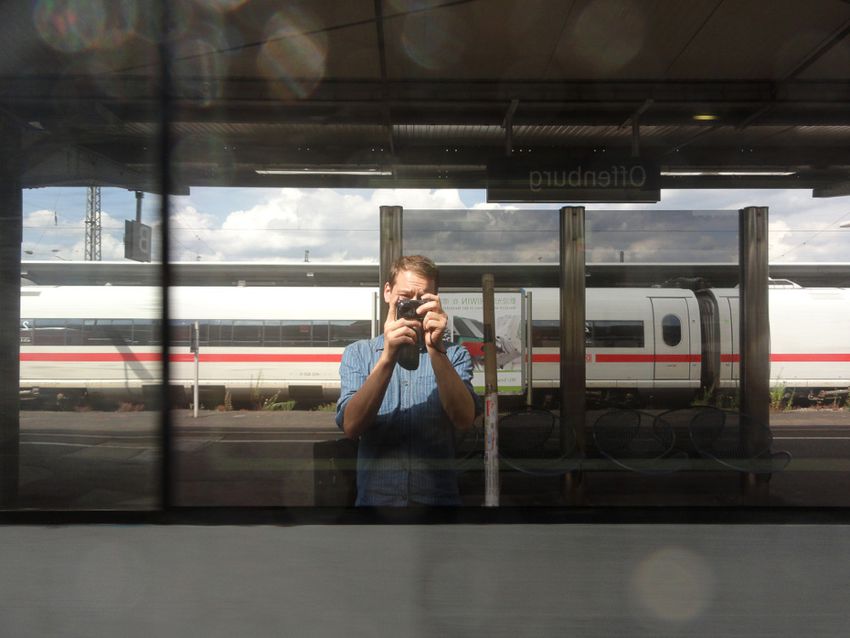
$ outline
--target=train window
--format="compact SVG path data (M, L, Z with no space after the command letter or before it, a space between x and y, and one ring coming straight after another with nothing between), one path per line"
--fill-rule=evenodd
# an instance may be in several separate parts
M585 346L589 348L644 348L644 329L643 322L638 320L617 320L613 321L594 320L585 322ZM560 347L560 322L556 320L534 320L532 327L532 345L536 347Z
M261 337L262 327L262 321L250 320L237 320L233 322L233 345L244 346L258 346L262 345Z
M83 345L83 320L79 319L66 319L65 332L65 345Z
M639 320L596 320L586 322L586 347L603 348L644 348L644 329L643 322Z
M281 346L281 322L278 320L268 320L263 322L262 331L262 342L264 346L271 347L277 347Z
M206 322L199 321L198 329L199 343L200 346L209 346L209 324Z
M191 344L192 323L187 321L171 321L171 342L173 346L180 347L187 347Z
M215 347L228 346L232 345L232 320L211 320L209 324L209 345Z
M662 323L662 337L666 345L671 346L676 346L681 342L682 336L681 322L678 316L670 314L663 316Z
M312 345L319 347L328 347L328 321L314 321L312 327Z
M65 345L65 319L36 319L34 322L34 328L32 341L33 345Z
M532 325L532 345L535 347L559 347L560 343L560 320L533 320Z
M343 347L362 339L366 339L370 338L371 333L369 320L353 320L349 321L330 321L329 345L333 347Z
M310 321L283 321L281 325L281 345L291 347L296 346L309 346L312 342L312 327Z
M106 319L85 319L83 322L83 340L85 345L109 345L111 340L105 329Z
M157 319L150 320L135 320L134 330L134 334L140 334L142 335L149 334L150 336L149 340L146 345L155 346L161 345L161 321Z
M158 342L158 328L154 332L154 321L149 319L134 319L133 334L136 345L148 346Z
M113 343L127 345L134 344L133 337L133 322L129 319L113 319L108 327L105 328Z

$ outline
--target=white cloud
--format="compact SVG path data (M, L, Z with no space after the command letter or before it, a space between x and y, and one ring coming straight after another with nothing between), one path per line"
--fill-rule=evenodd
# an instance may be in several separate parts
M417 240L407 245L445 261L557 261L558 241L556 205L485 204L484 191L432 190L276 189L194 188L191 196L172 198L172 260L301 262L307 250L311 261L378 262L380 205L401 205L408 211L459 209L466 212L446 227L438 215L408 214L404 226L408 239L418 232ZM850 221L850 198L814 199L809 190L667 190L658 205L588 205L588 261L613 261L624 251L627 261L729 261L736 251L734 210L750 205L764 205L770 208L770 259L774 262L850 262L850 229L838 229L841 221ZM83 259L84 248L85 189L40 189L24 193L25 208L23 249L28 259ZM135 218L135 199L122 190L104 189L102 259L123 259L123 219ZM694 214L676 216L672 211L729 210L731 221L725 225ZM155 198L146 198L145 222L154 227L154 257L158 253ZM603 226L591 224L593 210L622 211L605 215ZM28 196L40 204L26 210Z
M85 239L86 233L85 212L81 211L79 217L69 219L69 213L58 214L55 210L39 209L25 214L23 219L24 235L21 248L29 259L46 259L83 260L85 255ZM115 218L108 211L101 211L101 252L103 260L123 259L123 221Z
M332 262L345 261L378 262L379 208L383 205L400 205L407 209L465 208L457 190L384 190L353 192L328 189L303 189L285 188L263 191L265 196L248 208L234 210L223 217L197 210L191 197L175 210L174 218L175 260L195 260L199 254L204 261L236 261L301 262L308 250L310 260Z
M54 211L45 209L40 209L25 215L23 222L24 226L39 227L53 227L56 223L56 214Z

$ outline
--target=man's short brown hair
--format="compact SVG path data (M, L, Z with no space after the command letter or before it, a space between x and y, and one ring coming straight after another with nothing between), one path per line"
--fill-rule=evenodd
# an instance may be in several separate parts
M398 274L403 271L413 272L427 279L433 280L435 290L439 289L439 273L438 268L434 262L428 257L421 255L409 255L398 258L391 266L389 274L389 280L390 288L394 286Z

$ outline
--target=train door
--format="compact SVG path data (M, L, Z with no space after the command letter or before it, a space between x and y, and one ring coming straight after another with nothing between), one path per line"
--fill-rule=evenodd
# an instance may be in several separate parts
M689 309L685 298L652 297L654 336L654 379L659 380L690 380L691 349Z
M728 330L731 336L730 340L731 344L731 352L727 358L729 362L731 370L731 379L737 382L739 379L740 373L739 312L739 297L727 297L730 311L730 320L728 326Z

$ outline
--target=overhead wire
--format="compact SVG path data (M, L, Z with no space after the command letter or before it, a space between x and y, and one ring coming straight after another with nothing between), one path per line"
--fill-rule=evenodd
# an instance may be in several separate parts
M829 228L835 226L845 218L850 216L850 211L844 213L831 223L817 232L806 240L784 252L783 254L776 257L777 260L782 258L797 249L803 246L816 237L825 232L844 232L839 228Z

